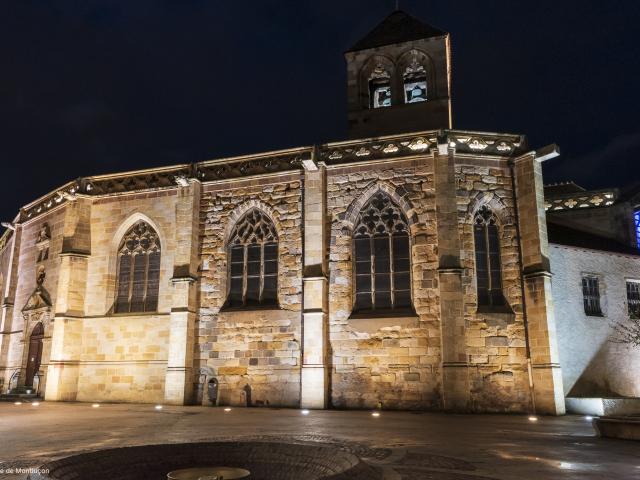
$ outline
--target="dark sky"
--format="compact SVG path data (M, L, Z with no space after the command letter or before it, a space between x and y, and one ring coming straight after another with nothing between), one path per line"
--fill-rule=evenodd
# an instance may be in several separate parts
M344 51L392 11L395 0L298 0L294 1L148 0L0 0L0 157L2 164L1 220L13 219L19 207L75 177L202 160L342 139L346 130L346 100ZM639 46L640 2L631 0L586 1L550 0L523 1L401 0L402 9L452 34L454 128L525 133L534 148L557 142L564 154L546 165L546 181L574 180L588 187L616 186L640 180L637 157L640 153L640 50Z

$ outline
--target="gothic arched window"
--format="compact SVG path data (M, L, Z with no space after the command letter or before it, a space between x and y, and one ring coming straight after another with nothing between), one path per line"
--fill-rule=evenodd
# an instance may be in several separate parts
M427 101L427 75L424 66L418 62L416 58L414 58L411 64L408 65L403 75L405 103L414 103Z
M380 192L372 196L360 212L353 234L355 265L355 312L407 309L411 307L410 282L410 251L407 219L386 193Z
M235 226L228 241L229 259L229 291L227 306L232 307L277 305L278 244L278 240L275 228L272 221L258 209L252 209L243 216Z
M391 77L388 71L384 67L383 65L377 65L371 74L369 81L369 88L370 108L378 108L391 106L392 102L391 91Z
M117 295L114 309L114 313L136 313L157 311L159 287L161 247L157 232L147 223L143 221L139 221L129 229L123 238L118 251L118 266Z
M480 208L474 218L474 233L478 306L505 306L505 301L502 289L501 266L499 236L496 215L485 205Z

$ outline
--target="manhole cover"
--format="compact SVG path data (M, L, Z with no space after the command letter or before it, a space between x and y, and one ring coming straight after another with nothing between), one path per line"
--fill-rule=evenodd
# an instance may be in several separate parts
M239 468L225 467L205 467L203 468L191 468L172 471L167 476L167 480L235 480L247 478L250 474L248 470Z

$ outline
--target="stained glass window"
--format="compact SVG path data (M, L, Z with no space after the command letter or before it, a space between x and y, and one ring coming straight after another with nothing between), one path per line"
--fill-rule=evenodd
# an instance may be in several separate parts
M140 221L130 228L123 238L119 250L117 293L114 309L115 313L129 313L152 312L157 310L158 302L160 267L160 255L161 251L159 237L153 228L146 222Z
M639 248L640 250L640 210L639 210L634 213L635 226L636 238L637 248Z
M229 275L229 294L226 306L233 307L239 307L273 305L277 305L278 245L278 241L274 225L270 219L258 209L252 209L239 220L231 234L228 245L230 262Z
M501 267L499 235L496 215L485 205L479 209L474 218L474 233L476 268L478 306L502 306L506 304L502 290Z
M407 220L400 210L385 193L379 192L373 196L361 210L354 232L354 244L356 291L355 312L405 309L411 307L410 283L410 250Z

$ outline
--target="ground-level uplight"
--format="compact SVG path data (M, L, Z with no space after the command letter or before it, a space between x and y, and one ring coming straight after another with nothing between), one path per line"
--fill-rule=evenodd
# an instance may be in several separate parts
M153 408L155 408L155 410L162 410L163 408L163 406L161 405L157 405Z
M40 405L39 402L33 402L32 401L31 406L36 407Z
M530 422L536 422L538 421L538 417L534 416L529 416L528 419Z
M23 402L17 401L13 403L15 404L13 405L21 405L22 403Z
M380 415L380 412L374 411L376 412L372 412L371 415L374 417L380 417L381 413Z
M301 414L303 415L307 415L311 412L307 409L303 409L302 411L301 409Z
M231 410L231 408L227 407L225 409L224 407L224 412L230 412Z
M95 404L92 404L92 408L99 408L100 406L101 405L97 403L93 403Z
M589 415L588 415L584 417L586 421L587 420L588 421L592 421L593 419L593 417Z

